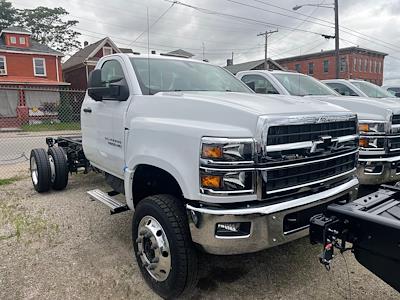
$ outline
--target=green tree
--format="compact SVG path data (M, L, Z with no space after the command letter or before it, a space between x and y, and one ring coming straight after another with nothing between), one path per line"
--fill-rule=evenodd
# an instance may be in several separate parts
M45 44L64 53L70 52L72 50L80 48L80 43L77 39L80 34L72 28L79 22L75 20L62 20L69 14L63 7L53 8L40 6L33 9L26 9L18 10L19 25L32 32L32 38L43 44Z
M3 29L13 25L17 22L18 16L17 11L12 5L12 3L5 0L0 0L0 31Z

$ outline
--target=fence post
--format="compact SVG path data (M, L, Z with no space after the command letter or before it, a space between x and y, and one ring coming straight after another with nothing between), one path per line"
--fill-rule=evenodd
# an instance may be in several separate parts
M19 124L19 126L26 124L29 122L29 109L26 105L25 95L25 91L24 91L22 86L19 86L19 104L16 111Z

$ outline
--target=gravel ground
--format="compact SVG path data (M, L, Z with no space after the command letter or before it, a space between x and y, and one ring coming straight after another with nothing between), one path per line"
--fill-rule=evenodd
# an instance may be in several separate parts
M24 179L10 185L0 186L0 299L157 299L156 295L149 289L142 279L138 268L133 258L130 230L132 213L128 212L110 216L107 208L100 203L91 201L84 191L104 185L102 177L93 175L73 175L66 191L38 195L33 189L29 179ZM336 257L332 270L328 272L318 263L317 256L321 250L319 246L311 246L306 238L295 242L254 254L225 257L212 256L203 254L201 258L202 275L197 288L192 295L192 299L348 299L353 299L400 299L399 294L357 263L350 253ZM348 268L346 272L346 260Z

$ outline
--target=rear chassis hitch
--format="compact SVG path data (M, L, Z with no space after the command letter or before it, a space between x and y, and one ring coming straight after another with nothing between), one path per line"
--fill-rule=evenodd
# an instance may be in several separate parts
M342 253L348 250L352 251L357 261L395 289L400 292L400 188L397 186L392 186L382 185L378 191L358 199L353 202L344 205L334 204L329 205L326 212L312 217L310 221L310 240L313 245L318 243L323 245L323 249L319 259L322 264L329 270L334 254L334 248L338 249ZM350 243L349 247L346 246Z

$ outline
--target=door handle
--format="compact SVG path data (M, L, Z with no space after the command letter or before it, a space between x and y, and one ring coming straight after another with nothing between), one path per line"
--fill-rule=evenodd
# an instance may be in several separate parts
M84 108L83 111L87 113L91 113L92 111L92 109L90 108Z

